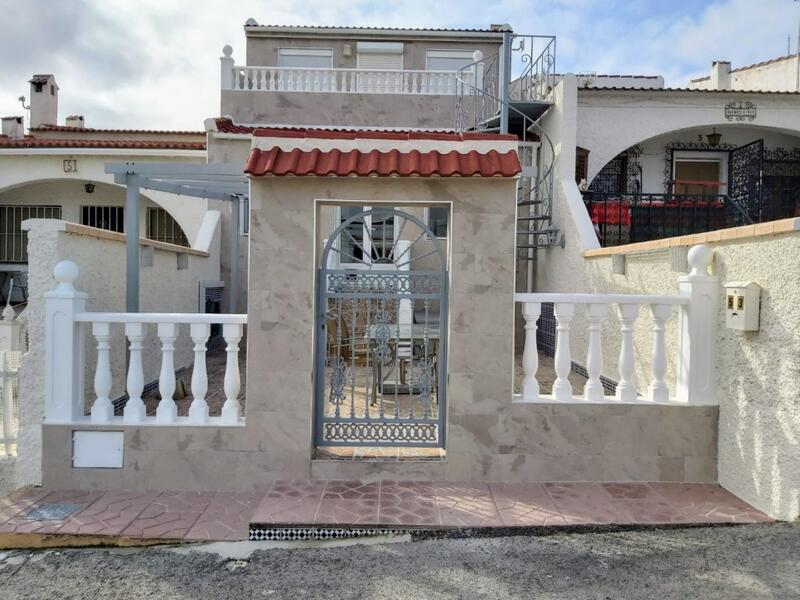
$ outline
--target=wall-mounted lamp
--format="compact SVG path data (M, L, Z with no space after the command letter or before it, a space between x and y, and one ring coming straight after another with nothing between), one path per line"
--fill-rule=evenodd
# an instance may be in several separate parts
M86 183L84 187L85 188L85 192L89 194L93 193L95 188L95 184L91 183Z
M712 147L718 147L721 141L722 135L716 132L715 127L710 134L706 135L708 145Z

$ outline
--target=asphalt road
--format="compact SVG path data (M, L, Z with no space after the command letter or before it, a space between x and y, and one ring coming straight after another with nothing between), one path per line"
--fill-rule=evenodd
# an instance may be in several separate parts
M224 556L192 547L132 549L77 549L16 552L0 552L0 599L55 599L264 599L346 598L351 599L470 599L487 598L596 600L646 598L650 600L800 598L800 523L670 530L600 533L564 533L543 537L526 536L413 541L337 547L257 549L247 543L228 546Z

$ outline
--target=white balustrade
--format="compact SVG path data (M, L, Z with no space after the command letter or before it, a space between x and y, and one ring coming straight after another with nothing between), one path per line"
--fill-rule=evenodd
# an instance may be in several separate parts
M90 325L97 353L94 375L94 397L88 421L98 424L165 425L243 425L238 397L241 387L239 368L239 344L248 318L242 314L150 313L105 313L85 312L85 296L71 285L78 277L78 267L69 261L61 261L53 271L59 286L45 294L45 311L50 325L46 332L46 361L45 420L52 423L81 423L87 421L83 408L83 327ZM212 324L221 324L227 345L224 387L226 399L221 416L209 416L209 407L206 399L209 384L206 362L206 345L210 337ZM179 355L186 363L193 356L191 387L193 398L187 416L179 416L174 396L176 388L176 363ZM112 363L125 355L121 337L123 333L127 342L127 369L124 388L128 395L122 417L114 416ZM160 370L157 375L160 399L154 416L147 417L143 395L148 378L154 377L151 367L158 365L149 360L153 352L160 353ZM192 342L191 353L176 351L177 341L188 333ZM58 386L59 377L64 380L64 385Z
M455 95L458 88L456 71L413 70L396 70L332 68L328 69L267 66L236 66L229 55L222 57L222 90L267 91L390 94L419 95ZM466 72L461 75L468 83L474 78L471 72Z
M525 336L522 364L523 378L518 402L671 403L716 404L714 360L718 307L718 279L708 273L713 253L706 246L695 246L689 252L690 273L678 279L679 295L646 295L527 293L515 294L516 301L522 304ZM543 303L552 303L555 320L556 338L554 362L556 376L550 395L540 388L540 383L536 376L539 365L536 342L537 321ZM619 360L616 374L608 374L609 379L619 379L613 396L605 395L601 376L604 372L602 331L609 307L614 307L618 318L609 325L618 327L616 335L611 336L619 350ZM634 342L643 338L636 332L641 306L648 306L652 317L652 349L648 356L638 358L647 360L638 371L641 375L649 369L650 380L645 393L639 394L636 384L637 349ZM586 348L585 370L588 375L582 397L574 398L568 377L572 369L571 339L580 339ZM668 321L678 306L677 339L677 352L674 358L676 381L673 391L666 380L670 358L667 353ZM575 305L585 305L586 323L584 331L576 331L574 323Z

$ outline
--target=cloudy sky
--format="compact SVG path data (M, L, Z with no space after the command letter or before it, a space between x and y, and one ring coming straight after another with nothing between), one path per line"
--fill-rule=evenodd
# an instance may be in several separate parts
M202 129L202 119L219 113L219 58L223 44L232 44L235 58L243 61L245 44L242 25L249 16L264 24L304 24L429 27L485 27L491 23L511 23L517 32L557 35L559 72L662 74L671 85L683 85L691 77L706 74L712 59L727 59L735 65L749 64L787 53L787 36L792 36L792 51L796 53L800 3L791 0L397 0L389 3L372 0L0 0L0 115L10 115L22 112L16 97L29 94L27 81L33 72L54 73L60 86L60 120L69 114L85 114L88 126Z

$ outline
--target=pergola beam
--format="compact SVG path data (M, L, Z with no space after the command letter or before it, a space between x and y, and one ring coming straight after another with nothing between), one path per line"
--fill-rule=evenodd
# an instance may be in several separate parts
M234 313L237 308L237 289L239 261L239 208L241 199L249 196L249 183L240 166L220 163L204 164L158 163L130 163L106 163L104 172L114 175L114 182L126 186L126 312L139 312L140 263L139 224L140 189L150 189L185 196L220 200L231 203L231 236L229 249L231 266L228 287L228 311Z

